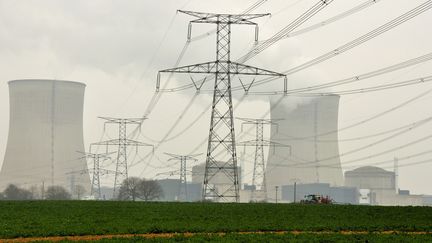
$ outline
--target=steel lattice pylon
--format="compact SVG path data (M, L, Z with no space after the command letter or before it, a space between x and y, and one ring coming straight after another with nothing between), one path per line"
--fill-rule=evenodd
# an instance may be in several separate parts
M139 146L149 146L153 147L153 145L148 144L141 142L133 140L127 138L127 125L131 124L140 126L145 118L129 118L125 119L119 118L115 118L99 117L102 119L106 120L105 124L118 124L119 126L118 134L119 134L118 138L91 144L94 145L103 145L107 147L110 146L118 146L116 166L113 193L113 198L117 197L117 189L121 184L124 180L128 178L128 168L127 147L132 146L138 147Z
M249 146L254 146L255 148L254 166L252 182L253 187L251 195L250 201L266 201L267 199L266 171L264 152L264 146L279 147L290 147L289 145L285 145L280 143L269 141L264 139L264 125L279 125L274 122L278 120L264 119L237 118L242 121L243 121L242 126L246 124L252 125L256 125L256 139L254 140L246 141L238 143L238 145Z
M87 173L92 172L91 189L90 195L95 196L96 200L101 198L100 177L100 176L108 174L114 174L115 172L113 171L100 168L101 166L101 162L110 159L109 154L103 153L85 153L79 152L85 156L82 158L91 159L92 159L93 163L93 168L89 170L84 170L79 172L83 173Z
M179 155L168 153L164 153L172 157L168 160L176 160L180 161L180 170L179 175L180 177L177 198L178 201L188 201L189 199L188 195L187 176L187 161L198 161L195 157L199 155L200 154L194 155ZM176 174L174 172L170 172L171 176L172 175Z
M191 73L214 74L215 78L210 126L202 196L203 200L209 200L227 202L239 202L239 184L237 160L235 141L234 121L231 88L231 75L261 75L285 77L285 83L284 87L286 91L286 75L230 61L231 29L232 24L252 25L256 26L258 25L250 20L268 15L270 14L242 14L238 15L205 13L186 11L179 11L181 12L198 18L190 22L188 33L188 40L190 40L192 23L209 23L217 25L216 40L216 61L168 69L159 71L156 90L159 91L160 85L160 73ZM199 91L205 81L199 84L194 82L195 87ZM253 80L247 87L242 84L247 93L253 84ZM256 29L256 41L257 39L257 27Z

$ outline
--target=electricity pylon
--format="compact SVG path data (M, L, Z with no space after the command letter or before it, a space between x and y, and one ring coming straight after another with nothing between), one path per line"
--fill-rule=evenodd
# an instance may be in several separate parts
M118 124L119 128L118 133L119 133L118 138L99 142L91 144L94 145L101 145L106 146L107 151L109 146L118 146L115 175L114 185L113 192L113 198L116 198L117 194L116 195L117 188L124 180L128 178L128 169L127 148L131 146L135 146L138 151L138 146L149 146L153 147L153 145L148 144L141 142L133 140L127 138L127 125L138 125L140 129L142 123L145 118L120 118L98 117L106 121L104 125L109 124Z
M279 121L275 119L261 119L241 118L237 118L242 121L243 121L242 126L247 124L256 126L256 136L255 140L244 141L237 144L239 145L248 146L255 146L255 155L253 175L252 182L253 187L252 189L250 201L258 201L267 200L267 193L265 164L264 151L264 146L274 147L290 147L289 145L285 145L280 143L269 141L264 139L264 125L271 125L279 126L275 121ZM257 195L259 190L259 196Z
M239 184L237 160L235 141L234 121L231 88L231 79L232 75L245 75L254 76L261 75L281 77L285 77L284 82L284 89L286 93L287 84L286 75L230 61L231 29L231 25L235 24L255 26L255 41L257 41L258 35L258 25L250 20L269 15L270 14L241 14L237 15L206 13L186 11L178 11L197 18L189 23L188 34L188 41L191 37L191 28L193 23L208 23L217 25L216 40L216 61L167 69L159 71L157 81L156 90L160 91L160 77L162 73L214 74L215 78L213 93L213 100L210 125L202 198L204 200L209 200L227 202L239 202ZM200 84L192 80L192 81L198 92L205 82L205 78ZM247 84L242 84L245 92L248 92L254 82Z
M84 155L83 159L84 158L88 159L92 159L93 163L93 168L89 170L83 171L80 172L87 172L85 173L91 172L92 174L92 178L91 191L90 195L95 196L96 200L101 198L100 177L100 176L110 174L115 174L115 171L108 170L100 168L100 163L111 158L108 156L113 153L106 154L108 153L88 153L78 152Z
M180 178L178 191L177 198L178 201L186 201L188 200L187 179L187 161L196 161L198 160L194 157L201 155L200 154L194 155L180 155L168 153L164 153L167 155L173 157L167 160L171 161L169 160L175 160L180 161L180 169L179 174Z

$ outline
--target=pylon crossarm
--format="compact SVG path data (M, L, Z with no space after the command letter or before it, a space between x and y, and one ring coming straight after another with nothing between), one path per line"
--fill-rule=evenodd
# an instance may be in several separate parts
M158 72L163 73L169 72L172 73L214 73L216 70L216 62L204 62L206 63L202 63L184 66L173 68L162 70Z
M285 74L272 71L256 67L234 62L230 62L229 69L230 67L230 74L239 75L253 75L272 76L283 77L287 76Z
M268 76L285 77L285 74L272 71L264 69L243 64L229 61L217 61L212 62L208 62L190 65L173 68L161 70L160 73L188 73L209 74L213 74L217 72L219 73L235 75L254 75ZM228 68L224 70L217 70L218 67L217 64L222 65Z
M219 24L217 23L228 24L242 24L255 25L256 23L250 21L250 20L270 15L269 13L263 14L240 14L236 15L230 14L222 14L206 13L190 11L179 10L177 11L197 18L199 18L190 22L195 23L212 23Z
M110 159L112 158L108 155L114 154L116 152L106 153L89 153L77 151L77 153L83 154L83 157L82 157L78 159L83 159L90 158L94 159L96 158L106 160Z
M115 123L124 122L130 124L138 124L140 125L146 118L130 118L124 119L120 118L102 117L97 117L104 120L106 120L106 123Z
M217 62L207 62L203 63L184 66L162 70L158 74L157 89L159 92L160 80L160 73L164 73L203 74L213 74L217 73L243 76L259 76L286 77L286 75L281 73L275 72L268 70L239 63L227 61L219 61ZM206 78L196 81L191 77L191 80L195 88L199 91L207 80ZM240 79L240 81L246 92L254 85L255 79L253 81L247 84L243 83ZM219 65L227 68L217 70Z
M146 146L153 147L153 145L137 141L129 139L124 139L126 140L119 141L119 139L113 139L111 140L104 141L100 142L91 144L94 145L103 145L107 146L112 145L118 145L135 146Z

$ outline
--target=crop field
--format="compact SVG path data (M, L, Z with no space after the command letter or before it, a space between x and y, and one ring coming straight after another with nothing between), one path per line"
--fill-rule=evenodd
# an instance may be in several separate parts
M282 204L227 204L205 203L155 203L99 201L0 201L0 239L12 239L21 238L17 243L35 240L95 240L115 242L147 241L162 242L188 241L195 242L209 241L242 242L285 241L300 242L408 242L432 242L432 207L387 207L340 205L304 205ZM69 238L54 238L62 235Z

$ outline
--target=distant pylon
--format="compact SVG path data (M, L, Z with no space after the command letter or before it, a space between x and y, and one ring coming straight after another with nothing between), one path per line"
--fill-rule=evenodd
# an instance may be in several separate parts
M247 75L252 76L263 75L270 76L285 77L284 90L286 93L286 75L230 61L231 31L231 25L236 24L256 26L255 33L255 41L258 41L258 25L250 20L269 15L270 14L241 14L237 15L208 13L185 11L178 11L198 18L189 22L188 37L190 41L192 23L208 23L217 25L216 40L216 61L168 69L159 71L156 90L160 91L160 73L183 73L214 74L215 78L209 135L203 187L202 199L225 202L239 202L239 184L237 158L235 143L234 121L231 88L231 79L232 75ZM196 82L192 81L198 92L206 81ZM241 83L246 93L253 85L254 81L248 84Z
M164 153L172 157L168 160L175 160L180 161L180 168L179 175L180 177L177 198L178 201L188 201L189 197L188 197L187 176L187 161L196 161L198 160L194 157L201 155L200 154L194 155L180 155L168 153ZM175 173L170 173L173 174Z
M394 166L395 182L395 186L396 194L399 194L399 168L398 159L396 156L394 159Z
M261 119L241 118L237 118L242 121L243 121L242 126L247 124L256 126L256 136L255 140L251 140L238 143L238 145L249 146L255 146L255 155L253 175L252 182L253 187L252 189L250 201L266 201L267 199L266 170L264 154L264 146L279 147L290 147L289 145L285 145L280 143L269 141L264 139L264 125L273 125L278 126L275 119Z
M315 168L316 182L319 183L320 183L320 177L319 173L320 163L318 155L318 113L318 103L319 102L315 101L314 106L314 156Z
M104 169L101 168L101 162L110 159L109 155L113 153L106 154L108 153L88 153L78 152L83 154L84 156L83 158L89 159L89 158L93 160L93 165L92 169L86 171L87 172L88 172L92 173L91 188L91 190L90 195L94 196L97 200L101 198L101 195L100 176L108 174L115 174L115 171L108 170ZM81 171L81 172L85 172L85 171Z
M139 146L149 146L153 147L153 145L148 144L141 142L133 140L127 138L127 125L137 125L140 129L142 122L147 118L120 118L98 117L105 120L106 120L104 126L107 124L118 124L119 128L119 134L118 138L100 142L94 143L92 145L101 145L106 146L107 150L109 146L118 146L117 158L116 165L114 185L113 192L113 198L116 198L117 194L117 189L121 184L124 180L128 178L128 169L127 146L135 146L137 150Z

